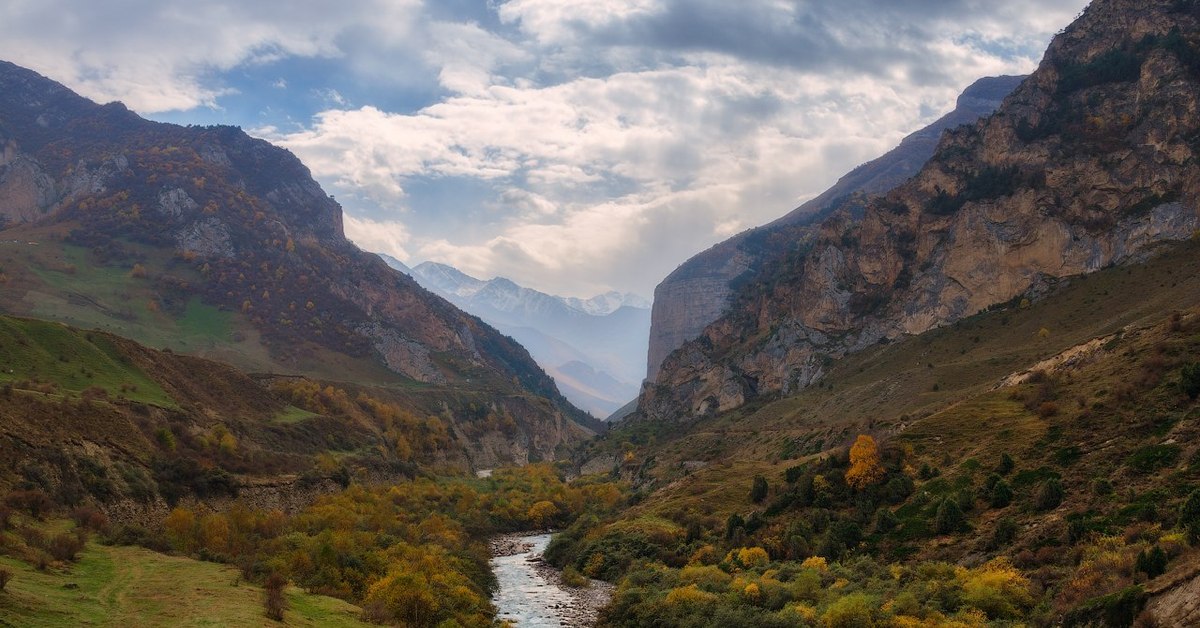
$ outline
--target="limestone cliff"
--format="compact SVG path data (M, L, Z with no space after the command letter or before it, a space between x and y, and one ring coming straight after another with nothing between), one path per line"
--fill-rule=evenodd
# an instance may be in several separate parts
M649 378L653 380L663 359L686 341L698 337L706 326L717 319L728 307L738 279L757 269L762 263L790 244L791 240L780 242L773 235L787 232L788 227L815 223L847 196L860 193L872 194L886 192L915 174L932 154L943 131L972 122L992 113L1024 77L1002 76L981 79L967 88L958 99L955 109L932 124L906 137L897 147L880 157L857 167L826 191L768 225L737 235L689 259L660 283L656 288L647 363Z
M665 360L656 381L644 389L639 406L643 416L682 419L733 408L758 395L793 391L820 378L830 360L874 343L928 330L1022 295L1044 279L1085 273L1147 255L1157 243L1190 238L1200 225L1196 212L1200 188L1200 21L1196 2L1098 0L1053 41L1038 70L1009 95L994 116L944 134L933 156L915 177L888 193L841 203L818 227L793 232L792 247L769 260L734 296L730 311Z

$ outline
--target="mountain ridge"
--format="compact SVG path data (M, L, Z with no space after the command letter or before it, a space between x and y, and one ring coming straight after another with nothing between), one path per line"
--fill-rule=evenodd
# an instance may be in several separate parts
M883 155L858 166L842 177L829 189L777 219L719 243L685 261L655 287L651 336L647 356L648 379L653 380L663 359L686 341L699 336L705 326L714 321L728 308L739 279L753 273L764 261L789 244L776 242L791 227L815 224L825 217L838 200L855 194L884 192L914 175L933 152L943 131L975 120L994 111L1003 99L1025 77L1002 76L978 79L957 98L955 109L931 124L905 137L900 144Z
M820 379L830 361L868 346L942 325L1037 289L1045 278L1085 273L1122 261L1143 259L1157 242L1190 238L1198 225L1195 205L1200 179L1193 164L1196 100L1197 16L1171 2L1155 2L1141 9L1124 0L1098 0L1052 42L1042 63L988 119L944 133L933 157L914 178L888 193L859 201L844 202L814 230L793 233L794 247L777 256L738 291L734 308L669 357L653 384L644 388L639 407L645 415L686 420L734 408L760 395L789 393Z
M566 418L594 428L598 426L560 395L553 382L520 345L350 243L344 236L341 207L315 183L307 167L289 152L229 126L187 127L144 120L117 102L100 106L29 70L4 61L0 68L0 194L4 233L13 235L5 250L5 290L0 293L0 311L101 328L172 350L212 355L246 368L394 385L443 386L538 398L536 413L551 424ZM569 430L563 434L576 441L585 434ZM190 329L198 336L185 342Z
M637 396L644 374L641 357L649 327L649 311L640 297L611 292L588 299L571 298L548 294L522 286L504 277L480 280L446 264L426 261L412 269L412 276L426 288L439 294L519 341L551 376L567 398L601 419ZM587 364L587 369L570 368L571 363Z

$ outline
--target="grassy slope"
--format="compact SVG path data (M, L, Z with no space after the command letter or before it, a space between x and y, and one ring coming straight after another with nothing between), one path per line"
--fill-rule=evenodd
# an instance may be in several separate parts
M98 329L132 339L144 345L228 362L250 371L299 373L328 379L393 384L403 379L370 360L358 360L313 346L307 359L281 364L267 351L253 325L239 313L218 309L193 296L170 312L163 299L180 297L170 294L169 285L200 281L193 266L156 249L126 242L121 245L142 261L142 266L157 270L145 277L134 276L132 261L104 261L88 250L62 241L70 226L20 227L4 231L0 248L0 312L62 322L82 329Z
M595 447L595 452L633 449L634 456L625 469L654 480L657 491L630 515L704 512L714 521L751 508L746 498L752 476L761 473L776 482L786 468L832 447L848 445L859 431L908 440L936 466L946 457L988 454L987 464L1003 450L1038 455L1036 447L1051 425L1011 400L1011 391L989 392L1002 378L1093 338L1161 323L1171 311L1200 306L1200 243L1190 242L1142 265L1112 268L1067 282L1048 297L1022 309L1019 305L975 316L948 327L862 352L837 362L823 382L794 396L772 401L760 401L721 416L699 420L682 430L678 424L635 423L621 427ZM1118 360L1104 376L1109 383L1093 386L1115 388L1134 368ZM707 464L703 469L688 471L684 461Z
M39 571L19 561L0 556L0 566L14 571L14 577L0 597L0 626L204 626L267 625L273 623L263 618L262 587L240 582L237 570L228 566L165 555L136 547L113 547L90 543L82 554L80 561L68 570ZM359 626L359 608L334 598L308 594L292 586L287 593L291 609L286 615L286 624L294 626Z

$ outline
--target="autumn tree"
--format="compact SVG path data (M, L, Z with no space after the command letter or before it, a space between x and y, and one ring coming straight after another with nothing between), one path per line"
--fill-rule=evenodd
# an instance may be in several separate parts
M264 587L264 608L266 617L275 621L283 621L285 612L288 606L284 591L288 580L279 573L274 571L267 577Z
M870 435L859 435L850 450L850 468L845 475L846 483L857 490L862 490L869 486L878 482L884 477L885 473L880 461L878 447L875 440Z

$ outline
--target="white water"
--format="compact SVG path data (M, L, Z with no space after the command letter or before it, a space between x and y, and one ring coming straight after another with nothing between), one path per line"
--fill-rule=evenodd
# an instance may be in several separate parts
M493 600L498 610L497 619L510 621L520 628L566 627L562 610L571 606L573 598L558 586L549 582L536 571L530 559L541 554L549 543L550 534L540 534L519 538L520 541L533 544L530 551L510 556L496 557L491 560L491 566L497 578L499 589Z

